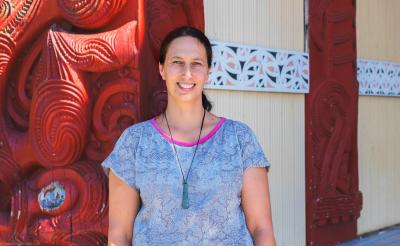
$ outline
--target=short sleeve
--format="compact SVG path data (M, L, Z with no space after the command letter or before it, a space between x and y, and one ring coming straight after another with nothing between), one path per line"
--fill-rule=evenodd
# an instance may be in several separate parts
M101 163L107 175L111 169L115 175L126 183L133 188L138 189L136 185L135 165L136 155L136 149L138 144L140 140L140 133L137 128L138 127L133 126L128 128L123 132L118 140L115 145L113 150L107 158Z
M236 132L241 151L243 168L243 171L250 167L266 167L267 169L270 167L270 163L267 159L262 148L257 139L253 131L245 124L240 122L236 122Z

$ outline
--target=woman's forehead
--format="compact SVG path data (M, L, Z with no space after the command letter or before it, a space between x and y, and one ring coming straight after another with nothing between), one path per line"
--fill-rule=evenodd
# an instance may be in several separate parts
M166 54L167 58L178 57L188 57L206 59L206 51L204 46L200 41L195 38L188 36L183 36L185 37L180 37L175 39L171 42L169 46Z

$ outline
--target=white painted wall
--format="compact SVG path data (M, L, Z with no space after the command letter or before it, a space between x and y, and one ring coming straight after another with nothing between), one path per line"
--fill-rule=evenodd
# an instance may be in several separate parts
M375 97L361 96L359 100L359 119L358 132L360 189L363 194L363 207L358 224L358 233L360 234L380 229L389 226L400 223L400 160L399 156L400 150L400 97ZM368 59L400 62L400 17L398 13L400 9L400 0L363 0L357 2L357 35L358 57Z

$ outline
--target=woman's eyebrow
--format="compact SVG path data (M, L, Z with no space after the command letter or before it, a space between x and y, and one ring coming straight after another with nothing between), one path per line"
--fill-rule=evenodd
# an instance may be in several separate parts
M174 56L169 59L182 59L182 58L178 56Z
M200 57L197 57L192 60L196 61L200 61L204 62L206 60ZM173 56L168 59L181 59L182 61L183 58L179 56Z

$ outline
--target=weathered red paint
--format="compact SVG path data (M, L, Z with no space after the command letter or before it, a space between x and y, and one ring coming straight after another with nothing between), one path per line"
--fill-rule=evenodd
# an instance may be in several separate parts
M355 0L310 0L309 5L310 34L309 38L310 50L310 92L306 97L306 219L307 245L315 245L319 246L332 245L356 237L357 229L357 219L360 215L362 204L362 197L358 187L357 131L358 83L356 77L356 57Z
M161 41L169 30L182 25L192 25L204 30L203 4L201 0L185 1L155 0L151 1L137 0L5 0L0 2L0 244L11 243L72 245L104 245L107 239L108 203L107 180L99 164L108 155L122 131L131 124L149 117L163 107L165 87L158 74L157 53Z

